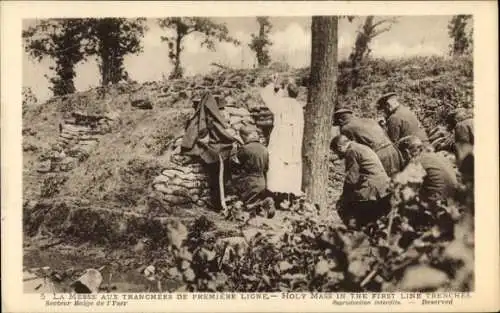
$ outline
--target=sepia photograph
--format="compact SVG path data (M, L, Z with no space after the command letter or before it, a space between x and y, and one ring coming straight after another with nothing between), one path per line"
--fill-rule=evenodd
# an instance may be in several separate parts
M283 2L129 1L14 1L0 3L1 89L2 312L302 312L497 311L500 306L499 256L498 78L497 5L493 1L453 2L287 1Z
M223 299L224 293L300 292L327 293L315 297L333 297L330 292L471 292L475 291L474 218L474 17L469 15L384 15L274 16L219 17L208 16L36 18L22 19L22 177L23 293L137 293L210 292Z

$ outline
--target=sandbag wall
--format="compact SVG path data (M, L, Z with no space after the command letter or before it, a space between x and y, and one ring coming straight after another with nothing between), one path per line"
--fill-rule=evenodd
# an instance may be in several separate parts
M193 205L206 206L210 202L208 180L207 175L201 163L191 157L178 154L174 154L171 158L171 164L163 170L161 174L154 179L153 188L156 192L160 193L162 200L169 204L174 206L195 204Z
M131 106L141 109L150 109L153 107L168 108L177 107L185 107L186 102L190 103L193 99L200 98L203 93L209 92L215 97L220 98L225 105L250 109L257 107L264 106L262 100L254 88L262 85L264 80L270 78L263 74L254 73L246 71L220 71L205 76L199 75L183 79L167 80L163 82L152 82L141 85L139 88L134 90L130 97Z
M221 111L229 124L229 132L234 136L239 138L239 132L242 127L246 125L257 126L256 123L251 114L248 110L242 107L227 106ZM259 132L260 136L262 134Z
M173 206L186 205L196 205L202 207L210 205L208 178L203 165L197 158L181 155L179 148L183 138L179 138L173 145L177 148L172 155L170 161L170 165L164 169L160 175L156 177L153 183L153 188L156 192L161 194L162 200ZM240 128L244 125L254 125L256 124L250 112L244 108L229 106L222 111L230 125L229 131L237 136ZM226 197L231 197L230 190L226 190Z
M110 114L101 116L97 115L88 115L83 113L73 112L71 117L63 120L59 126L59 136L57 140L57 144L53 146L50 153L40 165L38 172L42 173L55 172L66 172L71 170L77 166L79 162L85 160L98 143L102 135L111 132L113 123L117 120L118 116L114 114Z
M266 107L256 107L251 109L251 116L254 121L256 126L261 130L262 134L262 138L264 138L264 143L267 145L271 131L273 127L274 120L273 115L270 110Z
M232 71L221 71L205 76L200 75L185 79L179 79L145 84L130 97L131 105L138 109L166 108L191 106L194 99L200 99L205 92L209 92L215 97L219 99L224 108L221 112L229 124L229 131L233 136L238 137L240 128L245 125L255 125L259 131L261 142L266 145L273 125L273 115L267 108L260 97L256 88L261 87L264 83L263 79L269 79L270 75L263 74L261 78L255 73ZM210 204L208 180L204 167L197 158L180 155L180 149L174 149L170 163L153 182L153 189L156 195L161 197L163 201L173 206L194 205L205 207ZM174 147L180 147L182 137L174 143ZM230 197L230 190L226 190L226 196Z

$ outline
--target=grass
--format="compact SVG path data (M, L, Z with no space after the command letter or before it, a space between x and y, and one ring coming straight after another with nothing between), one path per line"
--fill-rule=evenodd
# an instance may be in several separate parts
M61 191L60 196L77 197L85 196L90 202L106 203L106 206L117 207L133 208L144 203L145 198L149 193L151 184L155 176L159 175L163 167L169 163L168 154L159 153L159 149L172 135L166 134L164 130L167 124L171 134L179 134L182 129L186 112L171 109L169 110L125 112L122 116L120 132L105 135L96 149L87 160L74 170Z
M141 85L119 85L108 89L104 97L97 89L52 99L45 103L28 106L23 119L23 145L25 149L23 156L24 169L23 176L24 200L38 200L44 194L55 198L69 198L84 199L88 202L102 207L123 210L141 211L144 207L146 198L150 192L151 182L169 162L168 144L183 132L184 124L192 112L188 99L183 99L173 105L154 97L178 83L169 81L161 83L148 83ZM365 72L360 81L361 86L344 93L341 87L349 73L346 64L339 64L339 104L354 108L362 116L374 116L376 112L371 105L379 95L390 89L400 93L402 102L415 110L427 128L442 122L443 117L450 108L461 106L472 107L472 61L468 59L447 59L431 57L396 60L370 60L364 64ZM67 179L60 187L59 194L49 188L43 189L45 176L35 172L41 155L57 141L59 122L72 111L79 111L90 114L103 114L115 111L120 117L112 132L103 136L99 144L87 159L69 173ZM236 77L250 77L259 86L273 71L268 69L226 71L215 80L230 80ZM152 98L154 106L152 110L139 110L130 106L130 98L136 96ZM282 76L293 76L302 89L308 84L309 68L291 70ZM338 197L340 176L332 173L329 193L333 199ZM256 89L250 87L248 99L243 104L252 106L259 102ZM300 96L304 102L306 93L303 89ZM181 90L174 89L176 98ZM48 183L56 183L62 180L57 181L49 179Z
M106 248L107 257L130 256L134 267L154 261L157 268L161 268L171 254L166 248L171 240L172 223L181 222L188 226L202 217L216 228L205 232L219 238L241 235L234 222L226 220L218 213L197 207L185 210L176 207L164 212L147 214L146 204L153 180L169 162L168 143L182 133L184 124L191 112L188 101L180 101L173 106L157 105L151 110L138 110L131 107L129 101L131 89L125 85L109 90L109 97L99 101L96 89L30 107L25 114L24 125L24 196L25 200L47 198L38 203L26 205L23 211L24 233L36 240L44 236L63 238L65 243L80 247L86 243L91 253L104 251L95 248L96 244ZM361 115L370 116L374 114L370 104L388 87L401 94L402 102L412 107L427 126L440 122L449 107L472 106L472 64L462 60L442 60L431 58L416 58L409 60L372 60L367 65L369 69L361 86L344 94L340 93L338 101L356 109ZM112 133L103 136L99 144L86 160L66 176L38 174L35 169L41 157L57 139L59 122L64 115L75 110L97 115L112 111L119 113L120 119ZM304 224L314 230L319 222L331 226L339 225L340 221L332 209L341 191L344 172L342 162L337 162L331 167L329 188L330 206L314 219L297 216L296 235L303 234ZM278 240L282 244L291 238L286 226L292 213L279 211L274 219L254 218L247 230L280 234L285 230L288 236ZM362 279L369 262L378 252L369 246L357 250L348 244L349 272ZM266 256L278 256L283 259L284 251L295 251L300 245L289 243L289 247L283 246L269 250L260 249L267 247L258 243L247 260L255 257L256 262L266 264L256 256L264 250ZM287 255L291 262L313 254L313 249ZM299 69L289 75L301 75L300 85L306 85L308 69ZM140 87L147 97L154 92L150 83ZM228 73L228 76L239 74L257 75L257 70ZM80 249L75 254L79 265L85 252ZM143 239L149 239L146 251L139 251ZM247 270L254 277L261 274L252 267ZM198 225L188 227L201 232ZM355 242L356 236L344 242ZM435 113L426 121L428 112ZM339 79L345 78L340 70ZM238 287L241 279L237 275Z

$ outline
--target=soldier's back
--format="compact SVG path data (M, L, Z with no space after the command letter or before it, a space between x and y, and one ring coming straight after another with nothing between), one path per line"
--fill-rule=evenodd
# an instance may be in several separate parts
M457 185L457 178L453 167L449 160L442 155L432 152L424 152L418 159L419 162L426 171L427 175L424 179L421 192L427 197L442 197L451 196Z
M387 123L389 129L395 127L399 129L398 138L391 138L395 143L399 140L404 137L411 136L416 136L425 142L428 141L427 135L425 131L421 126L419 121L415 113L405 106L401 106L388 118Z
M468 118L457 123L456 127L455 128L455 141L459 143L465 143L473 145L474 143L473 118Z
M359 118L357 117L352 119L349 123L341 127L341 133L353 140L361 144L363 144L371 148L375 151L384 146L390 144L390 141L382 127L378 124L376 120L367 118Z

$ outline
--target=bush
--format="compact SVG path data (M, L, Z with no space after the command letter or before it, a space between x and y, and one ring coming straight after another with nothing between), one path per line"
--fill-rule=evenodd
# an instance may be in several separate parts
M183 291L215 292L220 291L257 292L324 292L345 291L350 292L373 291L469 291L473 290L474 250L472 220L465 201L451 202L433 208L416 197L423 179L423 171L416 167L402 173L393 180L393 207L391 213L362 230L347 229L341 225L336 226L319 215L314 206L299 201L293 205L280 231L267 232L262 230L241 227L242 236L216 240L212 232L213 226L206 218L200 218L191 225L188 232L180 232L173 227L169 236L177 239L168 247L172 257L162 263L171 268L163 270L169 278L183 281ZM427 224L422 224L421 216L415 219L415 207L419 207L419 212L427 217ZM469 190L465 192L470 198L474 194Z
M287 62L283 61L277 61L272 63L267 67L274 72L286 72L290 70L290 66Z
M161 167L159 163L148 160L135 158L130 160L129 160L125 166L119 169L120 181L120 185L115 192L114 197L119 203L126 207L133 207L138 205L140 200L142 200L145 188L147 190L155 177L159 174Z
M22 98L23 96L22 103L22 115L24 116L31 106L35 105L39 102L38 101L31 88L29 87L23 87L22 90Z
M52 197L57 194L59 193L61 186L65 183L68 178L66 175L53 174L48 175L43 181L41 188L41 197L46 198Z
M353 109L362 116L369 117L374 117L377 113L373 105L381 94L391 91L398 93L401 102L415 111L419 119L428 131L438 125L444 123L444 118L452 109L461 107L473 108L473 74L472 59L468 57L449 59L438 57L416 57L416 58L397 60L369 59L363 64L359 81L359 87L349 90L350 78L350 69L347 63L340 63L338 81L339 95L338 100L340 105Z

